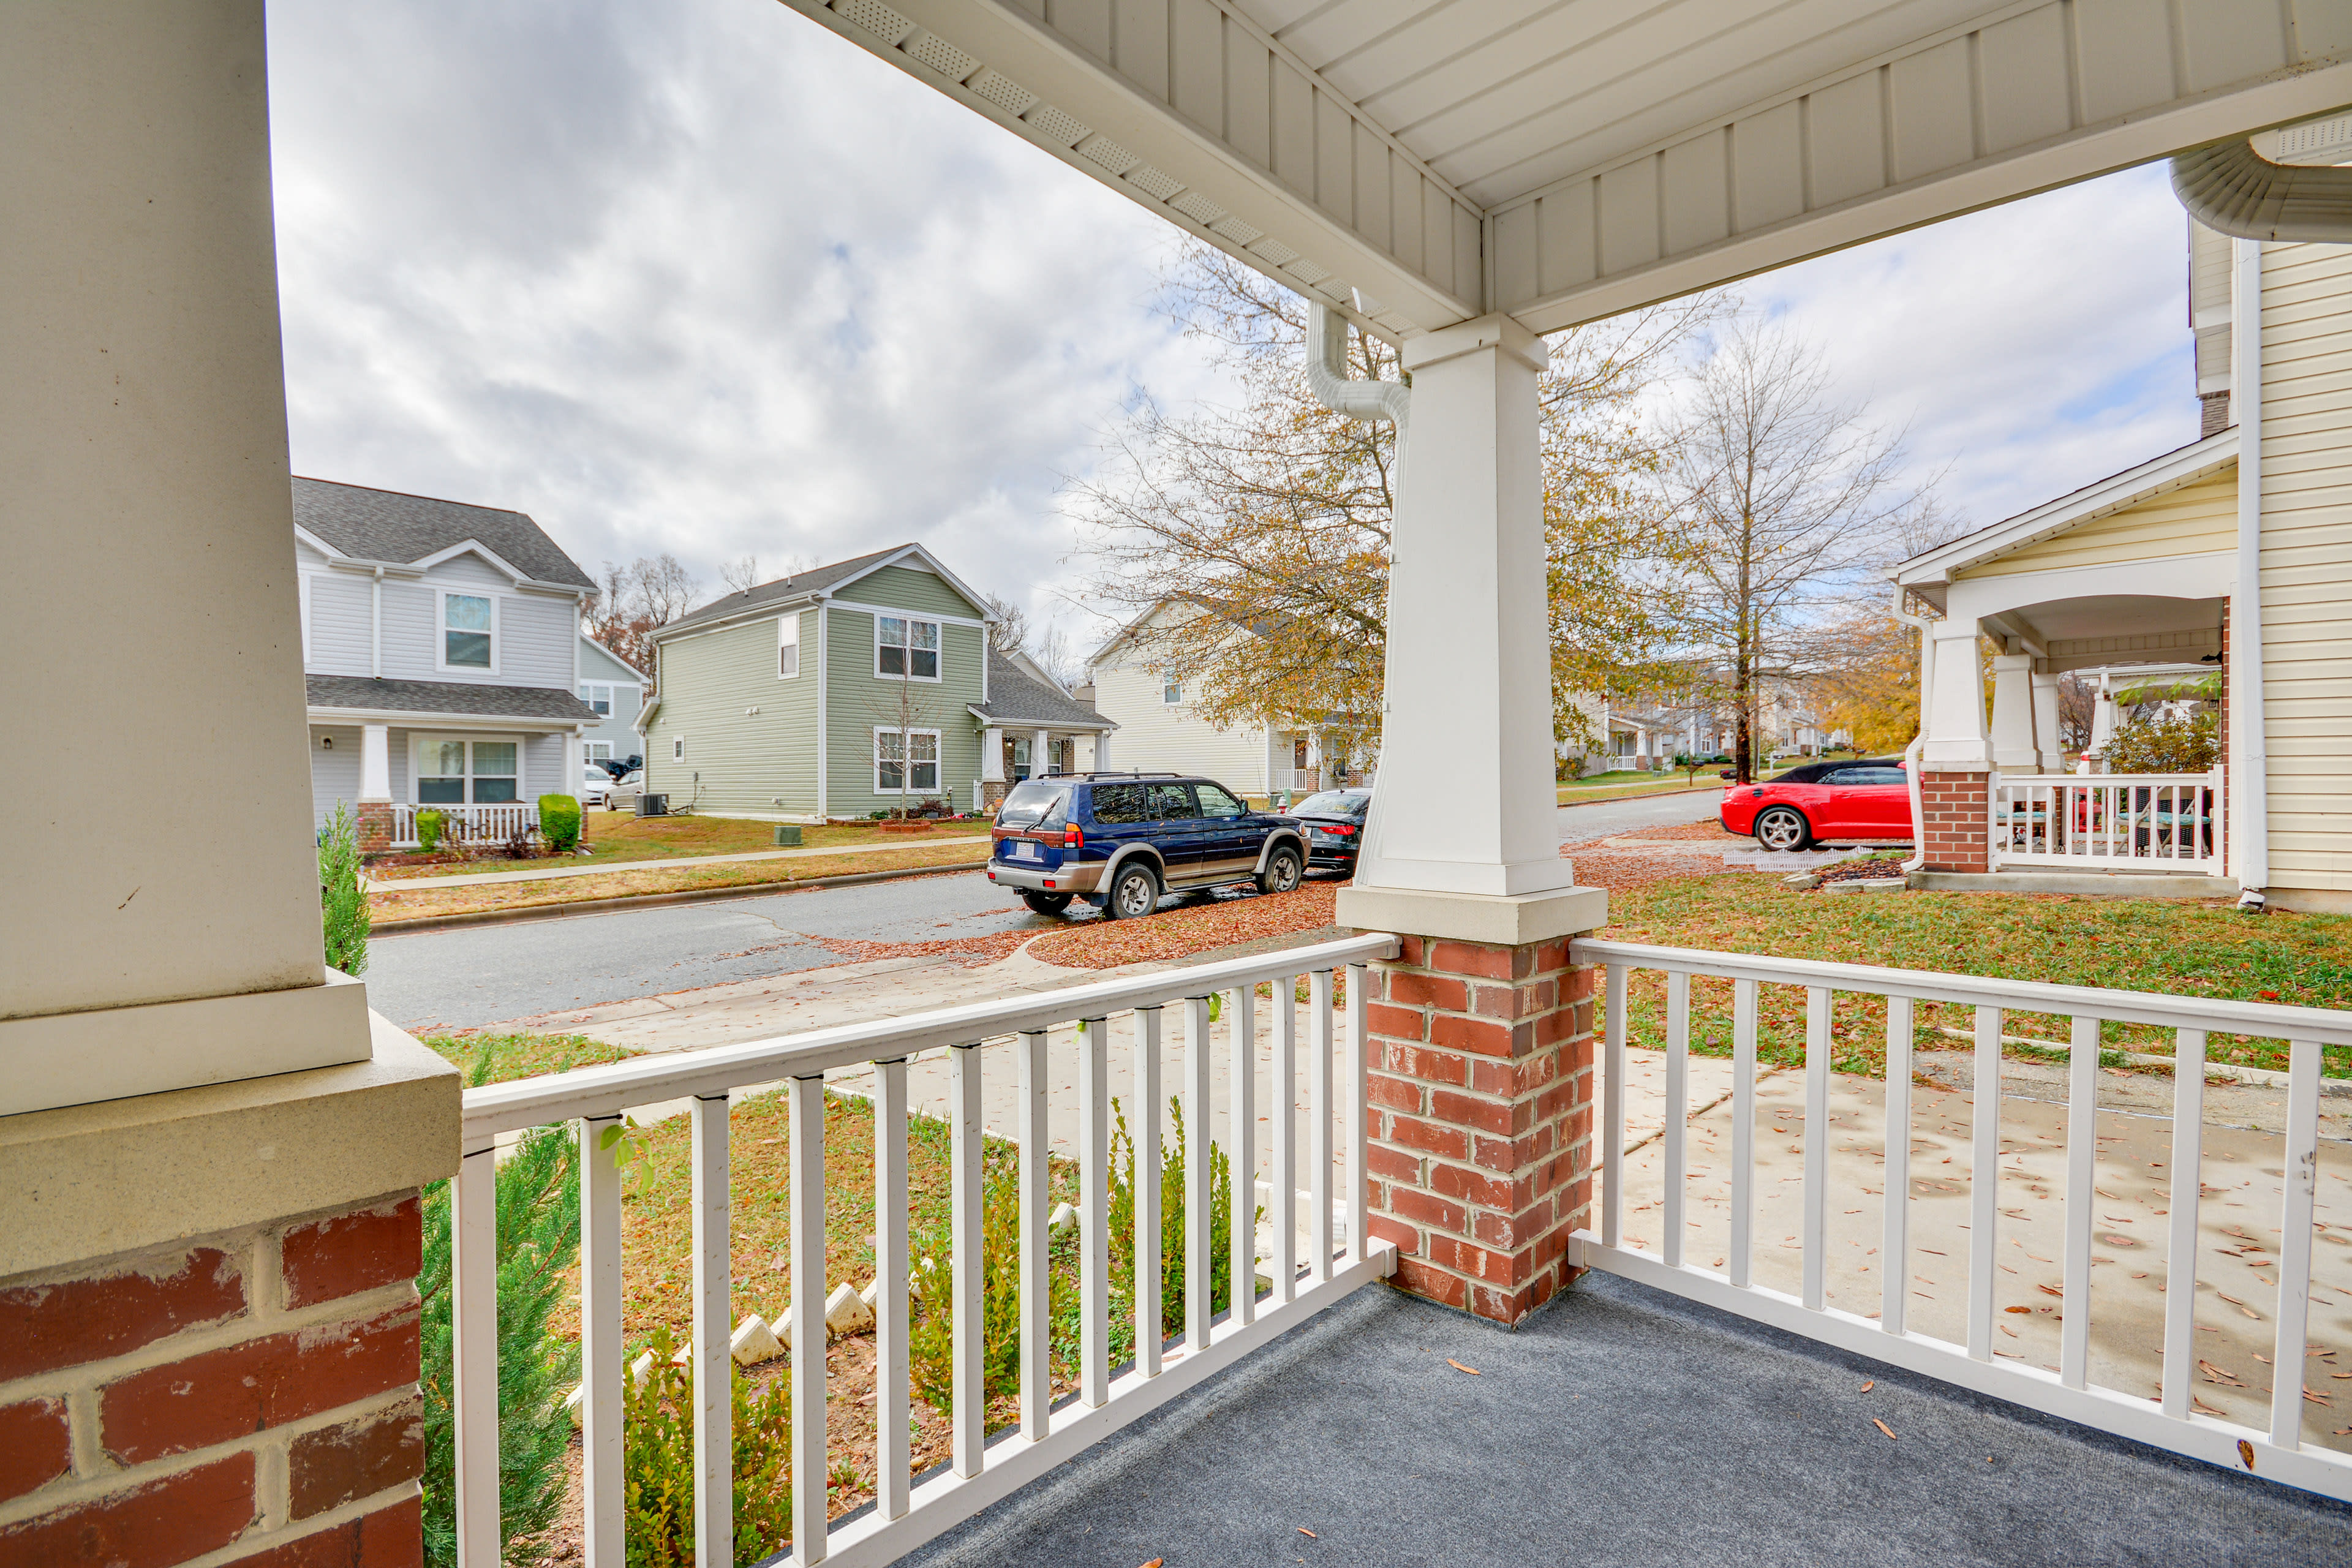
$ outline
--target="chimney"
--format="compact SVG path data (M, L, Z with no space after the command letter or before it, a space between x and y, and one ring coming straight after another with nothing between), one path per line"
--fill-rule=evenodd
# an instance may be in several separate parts
M2200 439L2211 437L2230 426L2230 392L2224 391L2199 395L2201 410Z

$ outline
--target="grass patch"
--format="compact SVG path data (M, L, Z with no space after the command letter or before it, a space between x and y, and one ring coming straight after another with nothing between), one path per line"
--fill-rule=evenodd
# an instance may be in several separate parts
M1681 773L1663 774L1629 770L1592 775L1573 783L1557 785L1557 800L1559 805L1586 804L1659 794L1698 793L1723 788L1716 768L1703 769L1697 780L1686 783Z
M491 1034L464 1032L425 1037L422 1042L470 1076L487 1052L492 1063L480 1080L484 1085L524 1079L629 1059L639 1054L580 1035Z
M983 844L922 845L889 851L680 868L650 867L541 880L436 889L427 879L370 893L370 908L378 930L401 921L432 916L543 907L618 897L634 897L712 888L782 886L824 877L975 863L986 857Z
M2168 900L1921 892L1846 900L1801 892L1759 875L1670 879L1612 892L1607 937L1612 940L2203 997L2328 1008L2352 1007L2352 917L2275 912L2251 919L2222 904ZM1836 1070L1883 1074L1885 1055L1884 1000L1840 993L1833 1006L1832 1058ZM1763 1060L1794 1066L1803 1060L1804 988L1767 985L1759 992L1759 1053ZM1702 978L1693 982L1692 1046L1700 1054L1730 1055L1732 984ZM1664 976L1636 971L1628 1010L1628 1039L1664 1047ZM2207 1043L2210 1061L2276 1069L2287 1067L2286 1042L2215 1033ZM1919 1045L1950 1049L1958 1043L1929 1029L1973 1026L1973 1009L1923 1004L1915 1010ZM2102 1047L2168 1055L2174 1046L2168 1031L2105 1021ZM2057 1040L2068 1037L2069 1019L2017 1011L2004 1017L2004 1033ZM2329 1047L2323 1058L2327 1077L2352 1077L2352 1051Z
M454 864L371 873L379 879L427 880L442 876L579 865L624 864L705 856L774 851L773 823L700 816L675 816L648 818L591 808L583 814L583 846L589 855L521 861L488 858ZM870 844L908 842L907 836L884 834L878 822L802 826L802 847L812 849ZM987 822L935 824L931 834L941 838L987 835Z

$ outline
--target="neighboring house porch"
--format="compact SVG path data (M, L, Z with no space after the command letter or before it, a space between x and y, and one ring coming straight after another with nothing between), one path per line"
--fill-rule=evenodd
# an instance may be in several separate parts
M418 842L415 813L425 806L439 810L465 838L499 839L538 825L537 799L543 794L578 794L578 739L587 714L576 698L559 690L312 675L307 678L314 801L320 826L337 801L352 803L362 847L414 847Z

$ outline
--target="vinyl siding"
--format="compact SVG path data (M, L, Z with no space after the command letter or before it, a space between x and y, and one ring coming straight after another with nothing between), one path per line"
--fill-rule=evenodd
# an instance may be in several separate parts
M646 746L647 789L669 793L673 808L695 802L704 810L803 813L817 811L816 740L819 680L806 656L817 616L813 610L803 614L803 658L800 676L786 680L776 676L777 617L772 616L704 634L685 636L658 645L660 708ZM684 762L672 762L672 742L682 734L688 742Z
M1263 729L1217 730L1194 716L1188 704L1171 708L1162 702L1162 679L1138 661L1131 666L1119 663L1097 664L1093 670L1097 710L1120 726L1111 740L1112 764L1118 770L1165 771L1202 774L1245 794L1265 794L1267 789L1267 745Z
M839 588L841 597L864 604L907 608L910 612L976 619L985 616L985 607L974 605L940 578L929 571L890 565L877 570Z
M1994 577L2045 570L2124 563L2186 554L2232 552L2236 545L2237 471L2234 464L2222 473L2112 514L2086 521L1989 563L1956 574L1962 579Z
M899 728L902 691L911 710L910 727L940 731L940 786L959 808L969 808L980 770L980 731L969 708L980 701L984 645L981 627L950 624L942 626L941 680L905 682L875 675L875 616L835 605L826 611L828 814L837 816L860 816L906 805L906 795L878 794L875 788L875 728ZM885 570L913 580L909 595L921 592L923 583L946 586L930 574ZM878 573L854 584L853 592L874 592ZM895 582L881 585L896 594L901 585Z
M419 581L385 581L383 587L383 674L391 679L572 689L579 604L568 597L517 591L505 576L474 556L465 555L439 564ZM439 593L446 589L488 594L499 601L497 669L488 672L437 668Z
M2352 891L2352 683L2345 674L2352 666L2352 253L2338 246L2266 246L2264 258L2263 608L2271 886Z
M309 574L306 579L310 597L309 653L305 670L323 674L366 676L373 674L371 580L332 573Z
M585 732L584 741L609 742L614 758L625 759L644 750L634 725L643 705L643 678L624 662L594 641L583 637L578 644L579 680L611 683L614 687L612 715Z
M355 807L359 786L362 738L359 726L312 726L309 733L314 803L314 831L324 827L338 800ZM331 749L321 743L331 739ZM395 797L403 793L395 788Z
M359 790L362 739L359 726L310 726L310 733L315 828L323 827L337 800L354 806ZM520 742L520 792L522 799L534 803L543 794L574 793L565 750L569 736L560 734L468 734L469 739L512 739ZM394 727L387 734L390 794L394 802L413 803L413 739L419 734L458 733L455 731L421 731ZM332 738L331 749L320 744L322 738Z

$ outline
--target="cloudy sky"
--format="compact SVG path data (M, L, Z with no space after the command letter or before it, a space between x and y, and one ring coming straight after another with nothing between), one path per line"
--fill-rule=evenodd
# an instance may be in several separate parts
M971 581L1063 621L1085 643L1097 626L1066 602L1084 569L1056 494L1094 462L1097 437L1144 391L1170 406L1219 395L1223 385L1153 305L1172 236L1160 221L770 0L497 0L461 7L411 0L274 0L269 10L278 217L294 466L299 473L530 510L585 567L672 550L717 593L719 563L756 552L764 574L921 539ZM1754 279L1740 292L1811 338L1830 360L1840 395L1905 437L1916 472L1937 475L1947 510L1986 523L2194 437L2182 218L2159 169L2138 170Z

